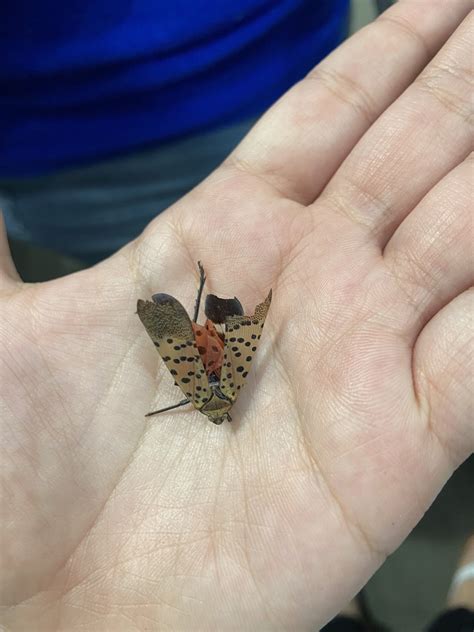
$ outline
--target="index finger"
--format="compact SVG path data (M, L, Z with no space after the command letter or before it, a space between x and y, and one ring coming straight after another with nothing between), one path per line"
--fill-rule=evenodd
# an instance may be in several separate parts
M433 0L428 5L417 0L407 0L396 4L371 24L355 34L323 61L305 78L297 84L268 111L226 161L225 166L242 170L265 180L281 195L304 204L309 204L315 199L357 141L378 117L406 88L441 47L467 14L471 6L471 0Z

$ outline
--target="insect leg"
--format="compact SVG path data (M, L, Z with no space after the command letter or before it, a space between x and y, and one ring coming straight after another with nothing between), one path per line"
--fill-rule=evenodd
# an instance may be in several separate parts
M195 306L193 321L197 322L198 317L199 313L201 299L204 286L206 279L203 266L199 260L198 265L200 276L200 282L196 301Z
M147 417L167 411L183 406L191 402L187 399L184 399L177 403L177 404L169 406L159 410L151 412L146 414L145 417Z

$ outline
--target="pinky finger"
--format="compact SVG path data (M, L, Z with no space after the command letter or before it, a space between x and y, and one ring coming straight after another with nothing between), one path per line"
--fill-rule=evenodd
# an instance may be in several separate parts
M472 288L459 295L440 311L423 329L416 343L414 355L414 377L420 404L427 420L430 430L438 439L452 465L456 467L474 452L473 387L473 369L474 325L473 321L474 291Z
M8 242L5 225L2 212L0 210L0 291L5 290L21 281L20 277L16 269L12 259Z

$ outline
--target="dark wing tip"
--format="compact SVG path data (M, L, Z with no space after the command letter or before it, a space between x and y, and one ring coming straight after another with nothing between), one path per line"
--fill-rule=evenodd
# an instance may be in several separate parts
M262 306L266 305L268 310L272 300L272 289L270 289L268 294L264 300L261 304Z
M224 299L210 293L206 298L204 311L208 319L215 323L224 323L227 317L240 316L244 314L243 308L239 300L235 297L232 299Z
M155 304L159 305L163 305L169 303L173 303L177 300L174 297L165 293L157 293L152 295L152 300Z
M148 309L147 306L152 304L151 302L146 300L141 299L137 299L137 312L139 315Z

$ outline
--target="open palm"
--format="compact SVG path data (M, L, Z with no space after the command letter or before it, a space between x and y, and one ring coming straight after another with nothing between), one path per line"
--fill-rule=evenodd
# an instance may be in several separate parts
M95 268L47 283L27 286L17 280L5 250L2 257L0 343L3 622L13 630L214 630L317 629L343 606L414 526L452 472L474 449L469 388L471 249L471 192L469 105L470 18L465 1L429 5L406 1L347 42L274 106L228 160L196 189L152 223L140 238ZM197 259L206 266L208 292L238 297L249 311L273 288L273 302L246 386L232 411L233 423L216 426L189 406L145 421L144 413L182 398L135 314L136 300L160 291L175 295L191 312L197 287Z

